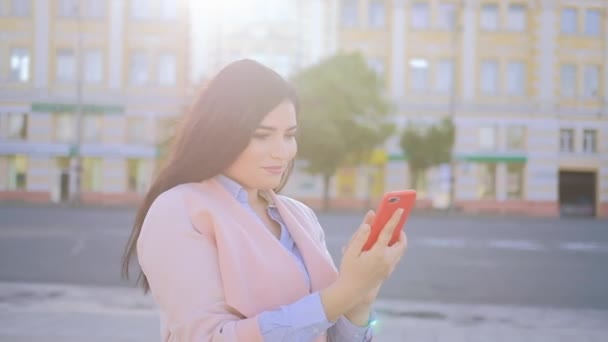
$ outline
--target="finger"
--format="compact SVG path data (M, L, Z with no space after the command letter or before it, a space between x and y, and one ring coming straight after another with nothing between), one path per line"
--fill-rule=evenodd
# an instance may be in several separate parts
M397 263L404 253L407 247L407 237L405 233L401 232L399 239L395 244L389 247L388 246L387 255L388 260L392 260L390 262Z
M376 216L373 210L369 210L366 214L364 218L364 223L367 224L372 225L374 221Z
M376 245L383 246L387 246L398 223L403 213L403 209L401 208L395 211L387 223L383 228L378 239Z
M351 253L357 256L360 254L369 236L371 230L369 224L363 224L360 228L356 233L353 239L350 244L346 249L346 253Z

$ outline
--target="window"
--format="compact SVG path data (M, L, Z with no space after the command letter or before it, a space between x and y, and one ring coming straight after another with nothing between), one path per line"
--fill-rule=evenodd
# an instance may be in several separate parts
M96 143L101 142L102 138L101 134L102 126L102 118L100 115L92 114L87 114L83 116L83 139L85 142Z
M30 78L30 63L29 50L22 48L11 48L10 71L10 80L14 82L28 82Z
M492 163L479 163L478 166L479 175L478 192L478 197L481 199L496 199L496 164Z
M84 14L87 18L91 18L98 19L103 18L105 13L105 1L93 0L85 0L84 7Z
M152 8L147 0L131 0L131 17L134 19L148 19L152 18L152 13L151 8Z
M28 122L28 118L27 114L20 114L12 113L7 115L8 117L8 123L7 128L5 134L8 139L23 140L27 138Z
M481 90L484 95L497 95L498 91L498 62L494 61L486 60L482 62L481 79Z
M526 6L519 4L511 4L508 9L507 22L507 26L508 30L512 31L521 32L525 31L526 27Z
M158 66L158 83L161 85L168 86L175 85L176 81L176 60L175 56L171 54L166 53L159 55Z
M481 9L481 20L480 25L482 30L489 31L496 31L498 28L498 6L494 4L484 4Z
M524 186L523 182L524 178L524 164L516 164L507 164L507 199L523 199L523 190Z
M147 118L143 117L134 117L136 116L127 118L127 126L128 142L137 144L138 143L145 143L148 141L147 136L147 122L148 124ZM161 129L166 127L160 126Z
M436 78L436 88L438 92L443 93L449 93L452 89L454 81L454 64L453 60L445 59L439 61L437 69Z
M177 15L177 10L176 5L177 1L173 0L161 0L160 7L160 15L161 19L166 20L172 20L176 19Z
M456 8L456 4L452 3L441 3L440 6L439 21L438 25L440 29L451 30L455 29L456 25L457 17Z
M9 177L8 186L8 190L26 190L27 186L27 157L23 155L8 156L8 173Z
M127 159L127 168L128 190L133 192L142 193L147 192L148 182L151 177L151 172L150 168L146 167L145 160L137 159Z
M495 126L486 126L480 128L479 135L479 145L481 149L486 150L495 150L497 146L497 136L496 131L497 131Z
M148 82L148 63L149 63L147 54L140 52L135 52L131 55L130 74L130 81L132 85L142 85Z
M577 82L577 71L575 65L562 65L561 70L560 76L561 88L561 95L566 98L574 98L576 94Z
M561 129L560 132L560 152L574 152L574 129Z
M585 13L585 29L584 33L588 36L599 37L601 34L601 14L600 10L592 9L588 9Z
M509 95L517 96L521 96L525 94L526 86L526 68L524 62L512 62L508 64L507 83L507 91Z
M76 137L76 125L75 116L71 113L61 113L54 116L54 120L55 130L54 128L55 136L55 140L58 142L69 143L75 141Z
M74 52L68 49L61 49L57 51L57 60L56 77L57 81L63 83L67 83L74 82L76 74L76 66Z
M12 0L11 2L12 14L14 16L22 17L29 16L30 14L30 0Z
M79 12L78 0L60 0L58 6L58 16L63 17L77 17ZM100 2L102 1L98 1L96 2Z
M378 58L371 58L367 60L368 67L374 71L380 78L384 78L385 69L383 60L382 60Z
M369 3L369 24L371 27L378 28L384 27L385 23L385 6L383 0L376 0Z
M585 66L584 71L584 83L583 96L586 98L598 98L599 94L599 85L600 71L598 66Z
M525 150L526 146L526 127L522 125L515 126L507 126L506 143L507 150L514 151L520 151Z
M90 50L85 52L85 58L84 79L86 83L94 84L102 82L103 76L103 56L101 50Z
M412 90L419 91L424 91L428 90L429 66L429 62L424 59L411 59L410 62L411 84Z
M411 9L412 11L411 15L412 15L411 21L412 23L412 28L417 29L425 29L429 27L430 18L429 13L429 8L428 3L423 3L419 2L413 4Z
M578 24L577 15L577 10L573 8L563 8L561 16L561 33L564 34L571 35L576 34L578 30L577 28Z
M357 21L358 10L358 2L355 0L342 0L341 16L341 20L342 26L347 27L356 27L358 20Z
M84 191L91 191L89 192L100 191L102 188L102 166L103 168L102 160L99 158L86 157L82 159L83 174L82 181L82 187Z
M596 153L597 151L597 131L592 129L585 129L583 132L583 152L586 153Z

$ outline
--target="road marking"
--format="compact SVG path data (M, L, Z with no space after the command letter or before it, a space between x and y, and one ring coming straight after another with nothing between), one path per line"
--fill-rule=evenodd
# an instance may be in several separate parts
M490 246L494 248L505 249L519 250L532 251L542 251L547 249L541 244L536 242L525 240L493 240L489 242Z

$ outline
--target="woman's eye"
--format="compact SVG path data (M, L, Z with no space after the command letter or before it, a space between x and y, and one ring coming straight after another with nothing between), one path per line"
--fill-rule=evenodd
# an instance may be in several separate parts
M269 135L265 134L255 134L254 133L253 138L261 140L263 140L267 138L268 138Z
M288 134L286 135L285 136L286 139L291 139L296 137L296 134Z

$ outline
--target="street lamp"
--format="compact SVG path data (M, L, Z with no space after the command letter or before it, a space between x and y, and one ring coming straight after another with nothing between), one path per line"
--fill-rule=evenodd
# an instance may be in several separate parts
M82 50L82 19L80 1L75 1L73 11L77 22L77 26L75 50L74 56L76 64L76 140L70 149L70 154L72 158L72 174L70 178L70 202L75 205L81 201L81 185L82 163L81 152L82 134L83 118L82 93L82 59L83 55Z

